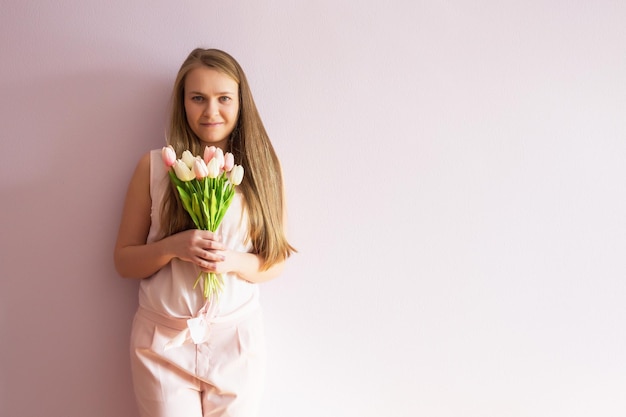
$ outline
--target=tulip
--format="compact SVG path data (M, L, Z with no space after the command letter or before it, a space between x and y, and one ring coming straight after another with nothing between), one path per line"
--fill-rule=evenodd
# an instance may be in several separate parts
M175 164L177 157L176 159L176 154L174 148L170 145L171 146L163 147L162 150L162 157L163 161L168 168L173 166Z
M178 159L173 166L176 177L183 182L187 182L193 180L195 176L194 172L189 168L187 164L180 159Z
M185 150L182 155L182 161L186 164L189 169L192 169L194 165L195 161L195 157L193 155L189 150Z
M214 146L210 146L205 147L203 158L206 164L207 163L208 164L213 157L216 151L216 147Z
M240 184L241 184L244 174L244 170L243 166L239 165L234 165L230 173L229 179L231 183L232 184L236 186Z
M217 148L213 157L213 159L217 159L219 163L219 167L221 170L224 166L225 159L223 150L221 148Z
M234 157L232 153L229 152L224 155L224 163L223 170L226 172L230 172L234 165Z
M197 157L194 163L194 167L193 169L195 176L195 178L199 180L208 176L208 168L206 164L203 159Z
M220 169L219 162L216 158L212 158L207 165L208 172L207 176L210 178L216 178L218 177L220 173Z

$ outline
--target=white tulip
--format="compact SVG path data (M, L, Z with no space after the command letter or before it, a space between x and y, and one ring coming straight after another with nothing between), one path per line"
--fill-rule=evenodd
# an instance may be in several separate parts
M192 169L194 165L196 157L188 150L185 150L182 154L182 158L181 156L182 161L186 164L189 169Z
M216 158L212 158L207 165L208 171L208 175L206 175L210 178L216 178L219 176L221 168L220 167L220 162Z
M236 186L237 185L241 184L244 174L244 170L243 166L239 165L234 165L230 173L229 179L231 183L232 184Z
M196 177L192 169L188 167L186 163L179 159L173 166L176 177L180 180L185 182L190 181Z

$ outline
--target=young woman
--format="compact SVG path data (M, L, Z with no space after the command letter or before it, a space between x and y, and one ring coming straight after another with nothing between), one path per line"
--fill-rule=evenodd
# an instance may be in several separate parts
M184 210L170 181L159 149L148 152L139 162L129 185L114 254L116 268L121 276L140 279L139 307L134 320L131 338L131 365L138 407L142 417L256 416L262 390L264 370L264 343L258 283L273 279L281 273L285 261L294 250L285 237L285 206L280 165L257 110L244 72L234 58L220 50L195 49L180 67L173 90L170 122L167 141L180 157L184 149L201 156L206 146L215 146L234 155L236 163L244 166L245 176L217 232L196 230L189 216ZM200 288L192 289L200 270L222 274L224 287L218 298L205 299Z

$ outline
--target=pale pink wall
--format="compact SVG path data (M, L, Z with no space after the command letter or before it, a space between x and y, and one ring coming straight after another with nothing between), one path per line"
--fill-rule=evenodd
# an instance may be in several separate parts
M623 416L626 412L625 306L626 194L626 53L626 3L547 1L360 2L327 0L312 2L270 1L41 1L4 0L0 7L0 278L0 416L135 416L127 354L129 327L136 304L137 283L119 278L112 265L112 251L126 184L141 153L161 145L169 90L179 64L193 46L220 47L234 54L246 69L264 120L284 164L289 199L291 236L300 253L291 260L283 277L262 287L271 363L262 417L477 416Z

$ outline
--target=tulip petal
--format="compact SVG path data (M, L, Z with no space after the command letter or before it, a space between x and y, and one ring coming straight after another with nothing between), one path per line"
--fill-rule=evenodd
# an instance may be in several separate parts
M224 163L223 170L226 172L230 172L234 165L234 157L232 153L229 152L224 155Z
M162 150L162 159L164 163L168 168L174 165L174 164L176 160L176 154L173 147L170 145L171 146L163 147Z
M205 149L203 157L204 161L208 164L213 157L216 151L216 147L214 146L206 146Z
M189 169L192 169L195 161L195 157L194 156L189 150L185 150L182 155L181 160L186 164Z

